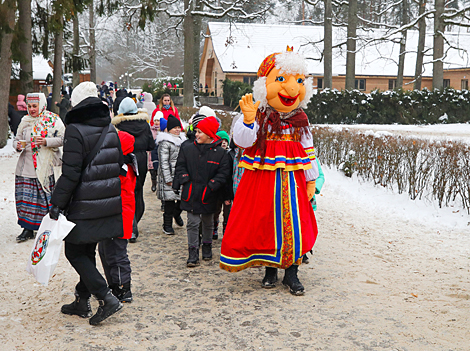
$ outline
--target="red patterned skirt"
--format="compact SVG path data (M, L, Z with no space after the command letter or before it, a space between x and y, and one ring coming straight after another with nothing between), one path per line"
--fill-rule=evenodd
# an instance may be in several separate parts
M220 264L221 269L233 272L239 271L254 265L268 266L285 269L294 264L300 264L302 255L311 250L315 242L318 230L313 210L307 196L305 175L303 170L289 171L279 168L273 171L269 170L245 170L236 194L227 226L222 242Z

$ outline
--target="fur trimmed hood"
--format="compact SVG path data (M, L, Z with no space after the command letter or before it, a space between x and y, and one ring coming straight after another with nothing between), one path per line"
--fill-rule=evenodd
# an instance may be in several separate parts
M148 122L150 121L149 116L146 110L144 109L138 109L138 110L137 114L131 115L126 115L120 114L112 118L112 124L116 126L121 123L125 121L129 121L144 120Z
M179 136L176 136L171 134L167 132L160 132L157 136L155 141L157 145L164 141L167 141L172 143L176 145L176 146L180 146L186 139L186 137L182 131Z

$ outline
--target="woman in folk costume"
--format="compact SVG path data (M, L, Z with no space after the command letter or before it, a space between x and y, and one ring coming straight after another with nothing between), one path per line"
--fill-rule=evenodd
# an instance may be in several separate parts
M245 95L240 102L243 119L239 119L234 128L233 137L236 144L245 149L239 164L245 171L239 185L221 247L220 267L233 273L255 265L266 265L266 273L262 283L264 288L273 288L277 280L277 268L285 269L283 284L289 286L291 294L302 295L305 291L297 276L298 268L304 254L312 249L316 239L317 231L315 216L309 201L315 192L315 180L318 176L318 169L314 154L313 141L307 117L301 108L306 106L313 92L312 80L304 78L308 73L305 59L288 48L288 52L271 54L263 61L258 72L259 79L254 83L254 97L258 101L254 104L252 94Z
M17 133L12 146L21 154L18 160L15 175L15 194L18 223L24 230L16 239L19 243L35 237L33 231L38 229L43 217L48 213L51 206L51 195L56 180L60 174L61 154L59 148L63 143L65 127L59 116L46 110L46 96L42 93L29 93L27 97L28 114L23 117L18 127Z

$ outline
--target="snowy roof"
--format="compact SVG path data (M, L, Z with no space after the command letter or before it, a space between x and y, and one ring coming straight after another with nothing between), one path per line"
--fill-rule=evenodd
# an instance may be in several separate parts
M286 50L287 45L294 47L294 51L302 53L309 60L309 72L314 75L323 75L323 63L322 58L324 30L322 26L249 24L218 22L210 22L208 25L216 57L225 73L240 73L257 72L259 66L266 56L274 52L282 52ZM358 30L357 35L361 38L367 37L369 39L360 39L357 44L356 65L356 76L364 75L371 76L396 76L397 72L399 49L399 33L393 36L393 40L380 40L385 36L386 30L375 29L371 31ZM447 43L445 48L444 69L459 68L465 68L470 66L470 58L465 48L470 48L470 33L447 32L445 37L453 46L461 49L450 48ZM414 77L418 36L418 32L409 30L407 39L404 75ZM346 71L346 44L333 49L333 75L344 75ZM424 76L432 76L432 53L433 33L429 31L426 35L426 49L430 49L424 59ZM346 41L346 28L333 27L333 46Z
M33 62L32 66L33 70L33 80L46 80L47 75L49 74L53 75L53 71L48 62L42 55L34 55L33 58ZM21 66L17 63L13 63L13 70L19 70L19 66Z

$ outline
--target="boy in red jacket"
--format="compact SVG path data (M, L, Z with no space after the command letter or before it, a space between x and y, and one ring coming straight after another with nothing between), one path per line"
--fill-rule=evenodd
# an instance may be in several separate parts
M138 174L138 170L135 157L133 153L135 138L130 134L123 131L118 132L124 157L124 165L122 166L120 174L121 186L122 211L124 236L120 238L114 238L105 240L99 243L99 249L98 249L108 284L115 296L122 302L132 302L133 299L130 287L131 283L131 267L127 252L128 239L132 238L133 222L135 211L135 196L134 191Z

